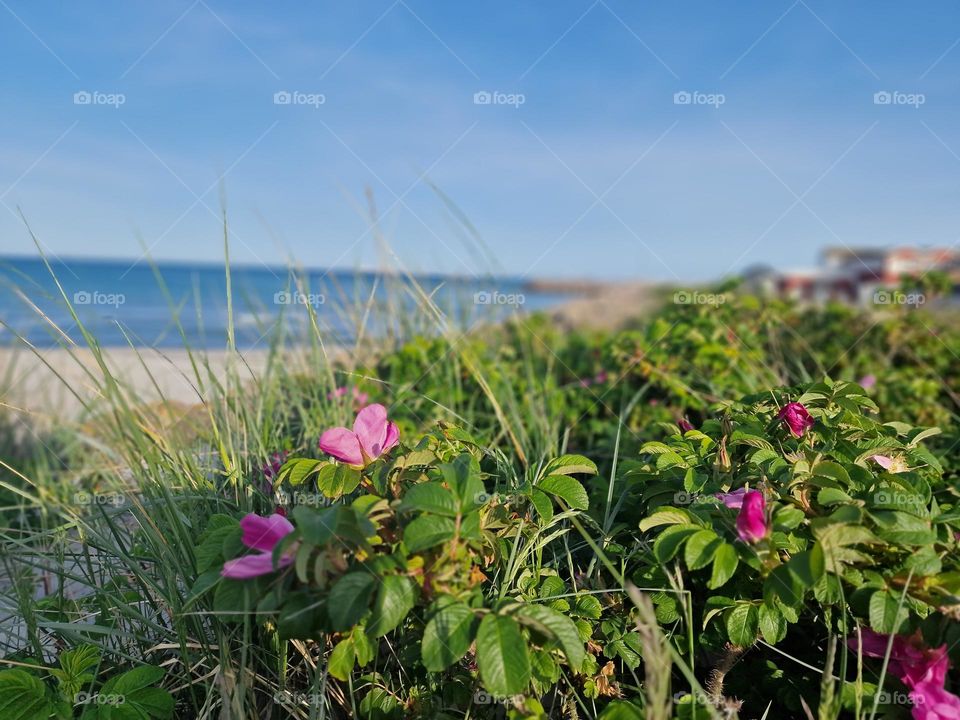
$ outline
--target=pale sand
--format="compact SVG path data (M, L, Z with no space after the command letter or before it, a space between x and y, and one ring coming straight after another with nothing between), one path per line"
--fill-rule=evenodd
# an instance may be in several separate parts
M82 348L71 351L62 348L42 349L37 351L0 349L0 407L28 416L40 423L51 420L76 418L83 413L85 402L96 404L100 392L98 386L103 380L103 372L91 350ZM130 348L111 348L104 351L105 361L113 376L123 381L144 402L152 403L164 400L178 404L192 405L202 402L203 398L187 352L181 349L154 350L143 349L138 352ZM252 379L266 367L268 350L258 350L238 353L231 358L227 351L205 351L206 360L216 377L223 377L230 362L241 380Z
M83 414L84 402L95 401L99 393L97 385L84 369L88 369L98 381L103 381L103 373L90 349L79 348L69 352L62 348L32 350L0 348L0 412L6 409L40 423L75 419ZM154 403L163 400L179 405L196 405L204 401L186 350L176 349L135 351L126 347L104 349L104 355L113 375L123 381L143 402ZM655 310L662 302L662 288L650 284L633 282L604 285L584 296L570 301L547 313L563 328L617 329ZM267 367L268 350L258 349L230 356L225 350L210 350L202 353L215 376L223 378L229 362L233 366L240 381L252 380ZM298 362L287 353L282 360L287 367Z

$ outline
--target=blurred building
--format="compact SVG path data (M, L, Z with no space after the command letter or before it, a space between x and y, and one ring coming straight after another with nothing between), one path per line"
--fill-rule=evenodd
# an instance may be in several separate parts
M829 247L822 250L818 267L806 269L778 270L768 266L753 266L743 273L744 282L755 292L808 302L824 302L831 300L860 304L871 303L876 293L881 290L900 287L905 277L917 278L918 282L932 271L944 272L954 282L953 295L960 289L960 251L952 248L863 248Z

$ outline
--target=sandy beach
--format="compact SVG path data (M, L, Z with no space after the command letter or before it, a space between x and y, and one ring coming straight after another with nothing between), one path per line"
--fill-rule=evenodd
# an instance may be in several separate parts
M0 406L18 414L31 417L35 422L70 419L82 414L85 403L96 402L103 373L93 352L87 348L44 348L35 350L25 348L0 348ZM125 383L143 401L149 403L164 401L186 405L200 404L204 398L191 363L190 354L184 349L133 349L129 347L104 348L104 359L112 375ZM658 307L658 287L645 283L615 283L596 288L591 292L546 312L561 326L569 329L584 328L614 329ZM229 366L233 366L241 380L254 379L268 364L268 349L257 349L230 354L225 350L206 350L194 354L195 361L202 357L216 377L222 377Z

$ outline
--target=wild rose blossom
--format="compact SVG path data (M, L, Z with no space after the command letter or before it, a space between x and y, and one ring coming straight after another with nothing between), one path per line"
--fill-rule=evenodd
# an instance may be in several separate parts
M860 379L858 383L860 385L865 389L872 389L876 385L877 379L875 375L871 374L867 374Z
M896 474L908 470L908 466L902 458L896 457L892 457L881 455L874 455L869 457L886 471L892 474Z
M764 539L769 531L769 525L766 516L766 506L765 499L762 493L756 490L747 490L743 495L742 501L736 523L737 534L742 541L750 544L754 544Z
M795 402L790 402L781 409L777 416L778 419L783 420L788 427L792 435L798 438L803 437L805 431L814 425L814 421L807 409L801 403Z
M936 648L925 647L918 633L912 636L896 635L891 641L889 636L864 628L861 632L861 642L855 636L847 639L848 646L855 651L859 648L865 657L884 658L890 645L888 670L911 690L909 694L913 706L912 713L914 720L960 720L960 697L946 691L944 686L949 665L946 644Z
M247 515L241 520L240 525L243 531L242 542L248 548L259 551L226 562L221 572L222 577L234 579L248 579L271 573L290 565L294 558L293 552L284 553L278 560L278 567L273 566L273 550L280 541L294 530L294 526L282 515L277 513L264 517L252 513Z
M357 415L352 430L342 427L329 429L323 433L319 441L319 446L322 451L347 464L358 467L365 467L399 443L399 430L393 422L388 421L386 408L380 404L373 404L362 409Z
M686 417L678 419L677 424L682 433L685 433L689 431L694 429L693 425L688 421Z

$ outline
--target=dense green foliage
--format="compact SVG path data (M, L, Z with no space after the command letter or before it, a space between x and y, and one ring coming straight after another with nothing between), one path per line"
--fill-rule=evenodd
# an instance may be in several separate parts
M3 464L5 593L20 625L3 639L0 654L17 669L0 672L0 708L10 692L33 693L54 708L11 717L78 717L91 703L72 705L56 668L91 644L100 670L83 677L84 691L108 695L131 672L166 671L135 689L172 695L175 711L158 698L152 717L569 717L574 718L803 717L911 717L907 690L873 658L859 658L844 642L860 629L920 637L929 648L946 644L956 666L960 636L956 451L960 334L950 317L904 308L873 316L837 305L814 310L732 296L722 305L672 305L637 326L619 333L563 332L542 317L522 318L466 336L416 337L360 367L313 353L304 369L278 362L252 390L204 376L213 396L204 412L172 425L154 409L132 406L122 386L104 383L110 410L58 442L56 455L24 452ZM336 386L355 387L386 407L400 429L400 445L360 468L333 460L316 447L323 430L353 423L357 399ZM245 581L221 577L223 563L247 555L240 520L248 513L267 515L280 508L295 528L271 552L280 568ZM723 494L746 489L762 493L764 531L750 536ZM814 424L798 437L777 414L790 401L807 407ZM131 704L99 703L102 717L141 717Z

